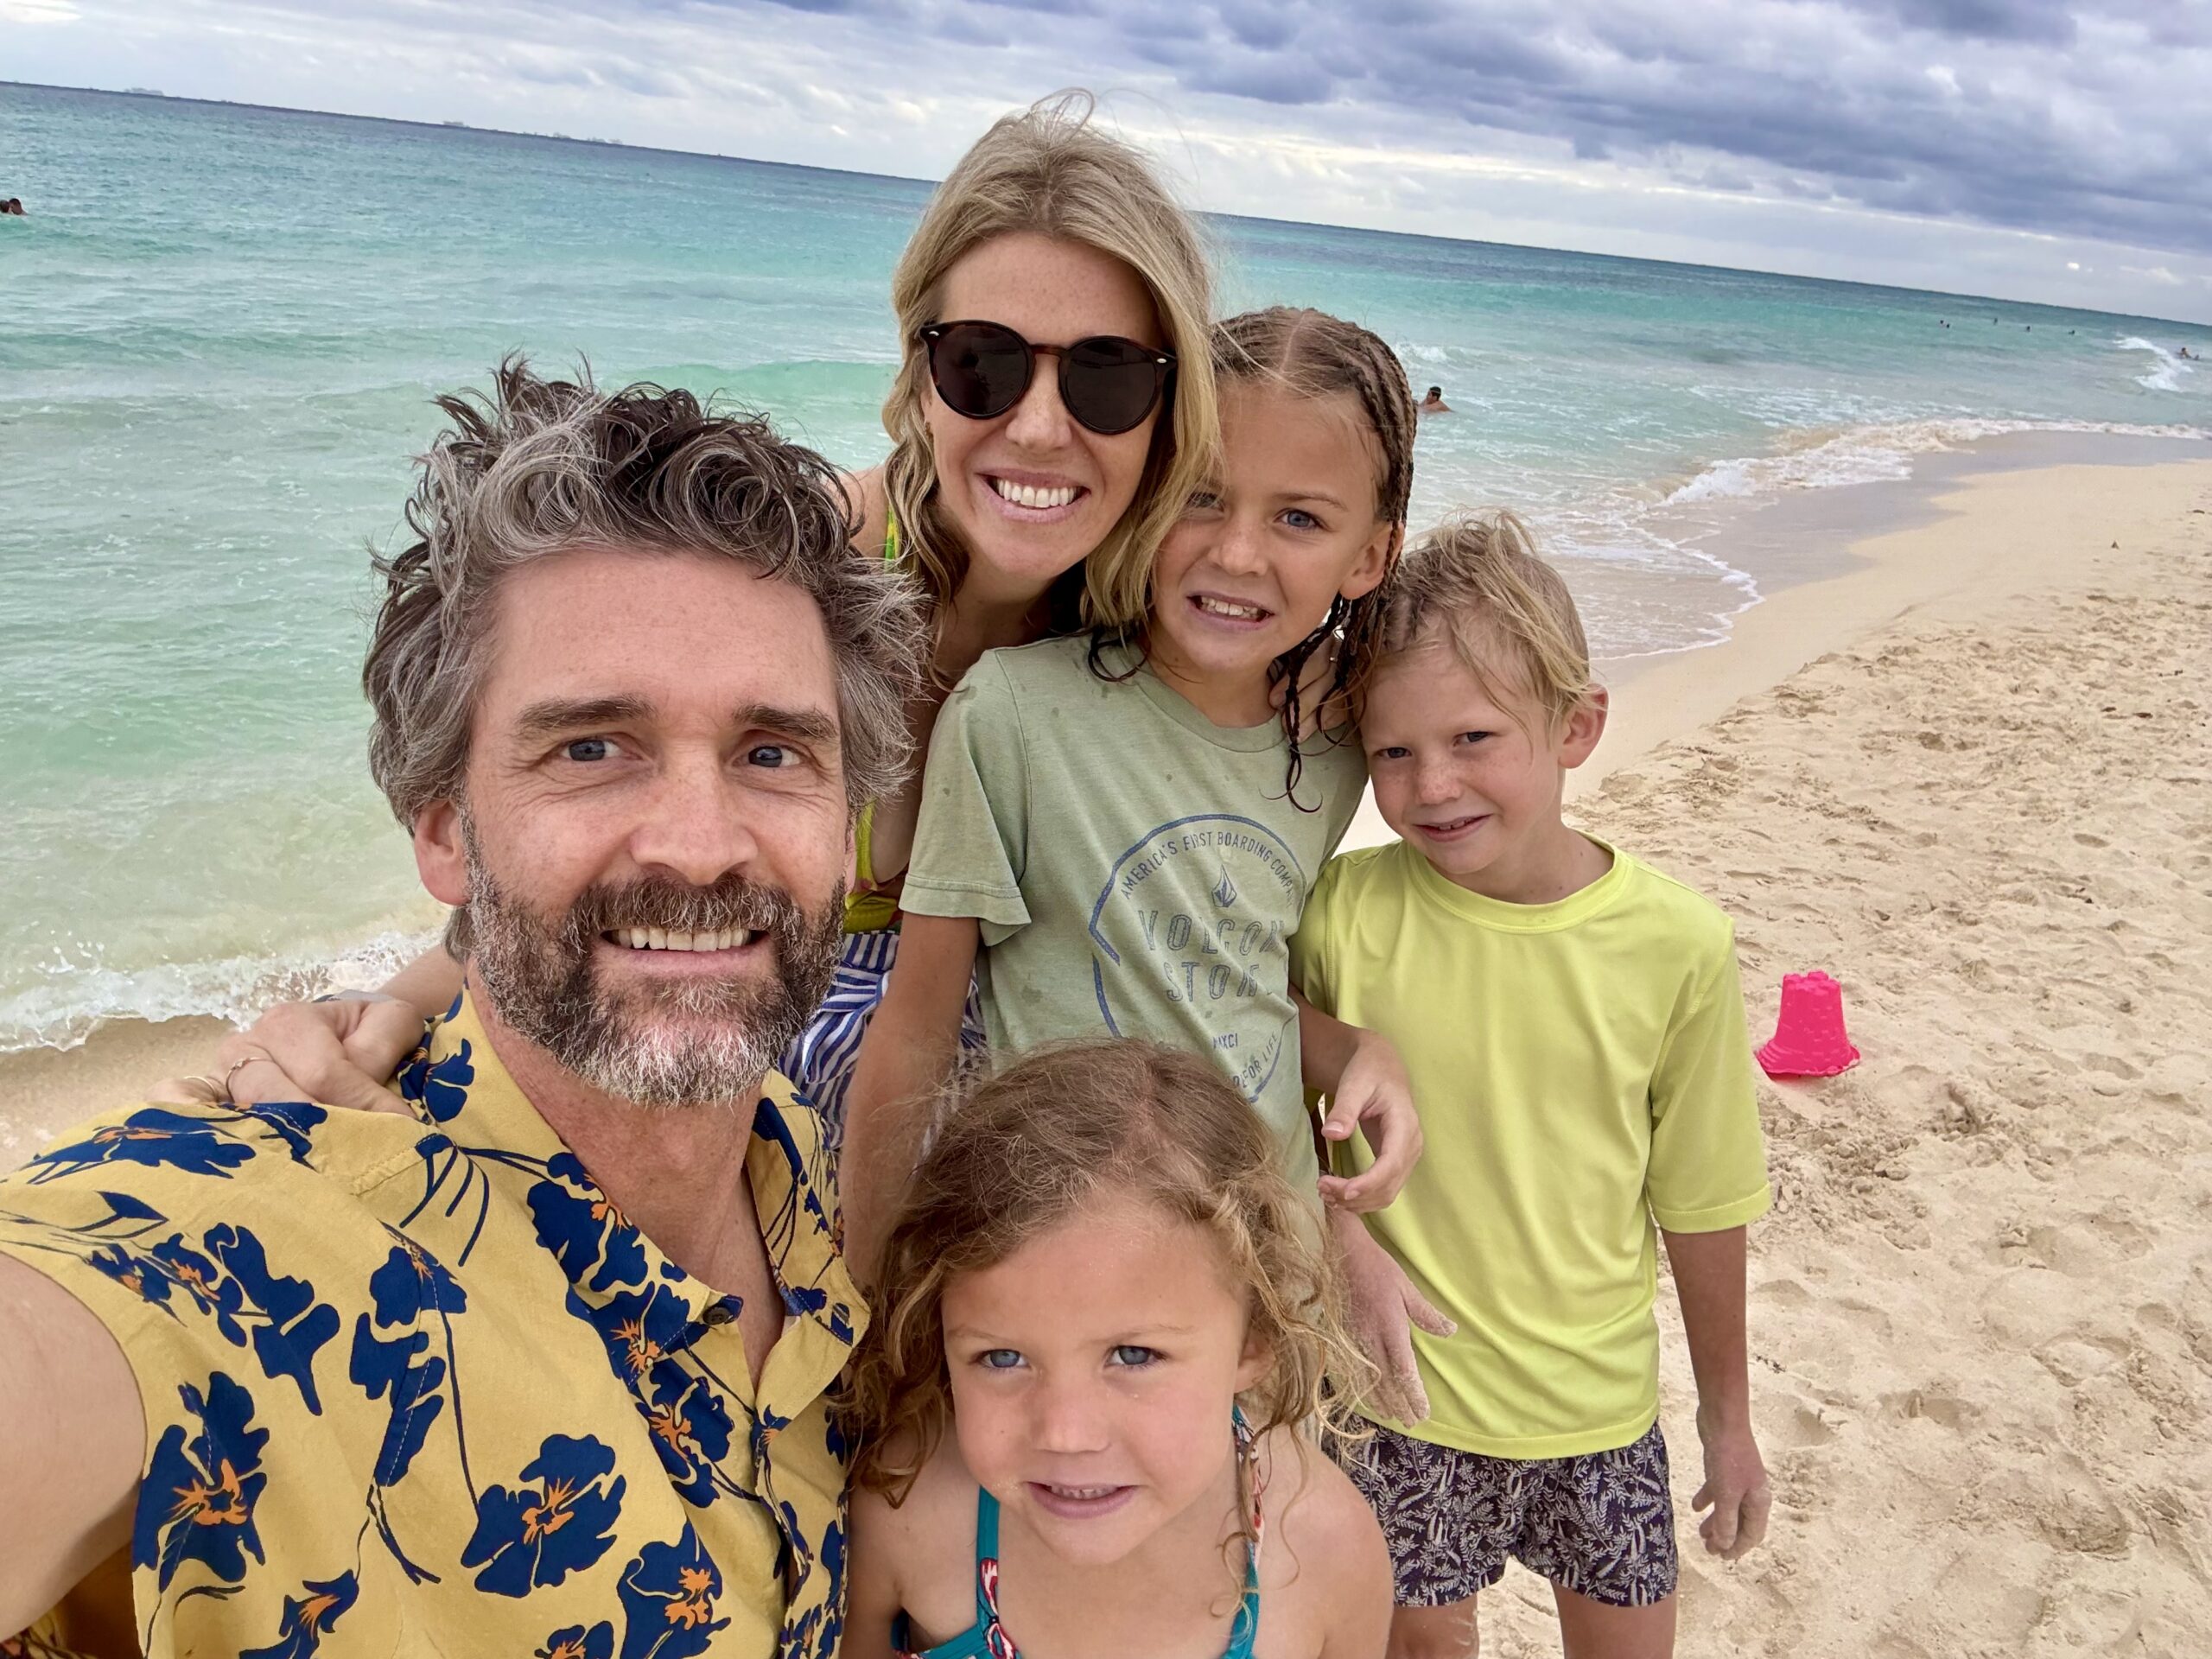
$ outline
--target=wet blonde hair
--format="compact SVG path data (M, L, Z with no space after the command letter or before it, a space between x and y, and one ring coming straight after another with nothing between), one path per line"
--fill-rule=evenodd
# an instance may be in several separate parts
M893 448L883 471L890 511L899 530L901 562L918 577L940 623L969 567L969 553L938 509L936 462L925 416L932 391L919 330L938 321L944 282L953 265L975 249L1002 235L1026 232L1089 247L1127 264L1149 292L1165 346L1177 359L1165 416L1155 420L1150 453L1129 508L1081 565L1070 623L1130 624L1141 617L1154 554L1212 464L1219 440L1218 413L1205 350L1211 301L1210 265L1198 230L1140 151L1092 124L1095 101L1088 92L1068 92L1000 120L972 147L933 194L893 275L893 301L905 356L882 412Z
M1589 697L1592 680L1586 639L1570 590L1554 566L1538 555L1525 524L1509 511L1458 515L1422 537L1403 560L1383 606L1381 645L1384 657L1404 652L1440 632L1491 699L1505 706L1521 696L1531 697L1555 728Z
M1208 1234L1248 1308L1247 1339L1268 1353L1268 1370L1238 1402L1255 1435L1309 1421L1342 1433L1351 1394L1364 1389L1372 1370L1344 1335L1339 1284L1310 1212L1280 1171L1268 1133L1249 1104L1206 1057L1128 1039L1036 1050L949 1100L883 1248L870 1325L849 1372L842 1408L857 1446L852 1480L900 1503L952 1424L952 1404L941 1319L945 1290L959 1276L993 1267L1100 1198L1130 1196Z
M1411 492L1417 416L1409 383L1399 357L1379 336L1355 323L1313 308L1274 307L1243 313L1217 324L1211 335L1211 356L1217 382L1269 385L1305 399L1344 395L1354 402L1376 461L1376 523L1391 527L1382 582L1357 601L1337 597L1319 626L1270 666L1270 683L1289 682L1281 715L1289 747L1286 791L1293 804L1306 810L1295 796L1307 746L1299 739L1304 717L1299 677L1308 658L1334 638L1338 652L1322 702L1337 702L1351 722L1330 741L1341 741L1357 721L1359 700L1372 671L1385 598L1402 550ZM1090 666L1103 678L1121 678L1135 670L1111 671L1103 664L1102 647L1111 641L1134 638L1146 653L1141 627L1094 627ZM1153 593L1147 580L1144 610L1148 613Z

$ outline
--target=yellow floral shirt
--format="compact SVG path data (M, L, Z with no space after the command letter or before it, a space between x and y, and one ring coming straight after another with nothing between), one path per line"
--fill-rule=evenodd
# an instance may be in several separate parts
M141 1106L96 1120L0 1179L0 1248L66 1287L112 1331L135 1370L147 1421L147 1456L129 1554L132 1608L122 1608L120 1559L0 1654L70 1653L130 1618L148 1655L536 1655L546 1659L677 1659L699 1654L829 1659L844 1613L844 1446L825 1407L864 1317L835 1243L835 1198L813 1115L772 1074L756 1109L746 1167L786 1319L754 1391L736 1321L739 1299L718 1294L670 1262L609 1202L500 1067L466 997L429 1034L397 1082L415 1118L284 1103L256 1108Z

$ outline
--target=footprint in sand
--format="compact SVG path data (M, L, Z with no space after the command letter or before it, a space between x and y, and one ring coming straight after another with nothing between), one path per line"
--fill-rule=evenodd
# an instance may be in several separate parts
M1981 1418L1981 1410L1954 1393L1942 1388L1926 1388L1885 1394L1878 1402L1881 1414L1888 1420L1898 1422L1923 1421L1955 1433L1963 1433Z
M1827 1417L1825 1408L1815 1403L1801 1402L1792 1408L1779 1433L1772 1438L1785 1449L1802 1450L1829 1445L1836 1439L1840 1423Z
M2117 1338L2069 1337L2057 1339L2034 1351L2034 1357L2062 1384L2070 1389L2112 1370L2134 1351L2133 1344Z

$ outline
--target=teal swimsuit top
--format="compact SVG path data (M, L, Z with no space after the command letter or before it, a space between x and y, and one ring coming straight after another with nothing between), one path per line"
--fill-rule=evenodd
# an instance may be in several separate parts
M917 1652L910 1649L906 1622L902 1613L894 1633L894 1643L906 1659L1021 1659L1020 1652L1001 1623L998 1605L1000 1505L987 1490L977 1488L976 1622L969 1630L941 1644ZM1249 1549L1244 1589L1224 1659L1252 1659L1260 1611L1259 1553L1259 1503L1254 1497L1254 1541ZM1249 1447L1250 1436L1239 1413L1236 1424L1240 1449Z

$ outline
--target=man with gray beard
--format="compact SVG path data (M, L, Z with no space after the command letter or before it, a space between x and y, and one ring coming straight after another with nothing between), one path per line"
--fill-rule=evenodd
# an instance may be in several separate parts
M425 458L368 652L372 770L410 836L424 886L456 909L467 979L397 1076L398 1111L236 1103L222 1077L191 1103L143 1104L92 1121L0 1182L0 1638L24 1630L22 1651L310 1655L327 1638L351 1652L830 1655L843 1602L842 1450L824 1403L865 1319L837 1249L836 1199L814 1116L770 1068L830 982L856 814L909 764L902 711L925 652L914 604L887 573L849 552L844 497L819 458L677 392L547 381L510 362L488 397L440 400L451 423Z

